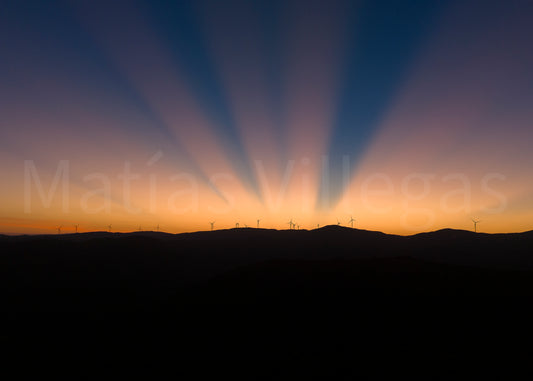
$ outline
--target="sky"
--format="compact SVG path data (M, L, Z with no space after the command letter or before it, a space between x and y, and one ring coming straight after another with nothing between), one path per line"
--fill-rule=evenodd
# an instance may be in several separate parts
M333 224L397 234L411 234L444 228L473 229L473 220L479 220L478 231L491 233L533 230L533 49L531 44L533 0L489 1L465 0L417 1L367 0L247 1L243 0L145 1L27 1L2 1L0 29L0 234L50 234L109 230L113 231L160 230L174 233L202 230L244 227L289 229L291 220L296 228L307 229Z

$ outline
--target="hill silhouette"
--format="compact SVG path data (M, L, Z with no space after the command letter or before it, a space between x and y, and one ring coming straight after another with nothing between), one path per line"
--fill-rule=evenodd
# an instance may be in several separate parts
M22 302L21 293L40 301L38 308L47 308L46 297L51 297L50 306L61 306L61 292L89 294L104 292L90 301L98 304L101 296L112 298L113 291L119 293L110 305L128 307L129 301L120 296L122 292L134 299L142 294L142 303L150 303L179 294L192 287L203 290L215 281L218 289L231 283L242 286L233 289L247 289L252 282L257 288L260 278L266 287L281 288L298 284L305 288L326 287L344 276L346 289L352 290L364 280L363 288L378 289L372 283L379 284L379 288L386 287L388 278L381 275L388 274L393 279L405 278L410 284L399 283L399 287L408 287L401 292L417 294L435 289L440 293L479 282L486 285L482 289L494 291L495 277L504 276L513 280L527 278L533 269L533 257L529 249L533 246L533 232L513 234L485 234L448 229L408 236L401 236L337 226L327 226L314 230L279 230L244 228L177 234L157 232L113 233L101 232L55 235L25 236L0 236L0 281L9 300ZM305 273L322 274L321 280L304 277ZM74 305L83 310L83 298L77 298ZM437 277L422 281L428 274L441 274ZM522 287L517 291L521 294L530 287ZM502 289L513 292L509 285ZM450 283L450 279L455 279L457 284ZM25 307L32 308L30 301Z
M119 374L152 377L162 368L151 368L144 373L131 364L147 362L147 348L159 365L164 358L171 364L163 369L179 375L188 364L196 376L222 372L236 372L248 378L276 379L357 377L367 365L371 374L396 374L398 368L390 365L391 358L404 366L416 359L416 368L424 376L443 372L442 364L427 371L421 366L463 356L471 361L474 352L488 362L496 343L507 350L513 347L506 341L509 336L522 335L529 320L526 310L533 295L533 232L513 234L485 234L449 229L409 236L400 236L336 226L327 226L314 230L276 230L245 228L178 234L155 232L114 233L102 232L32 236L0 236L0 297L3 318L8 320L3 338L11 343L59 342L66 348L105 353L116 362L122 355L125 359ZM68 350L67 358L75 365L77 351ZM193 365L200 357L202 366Z

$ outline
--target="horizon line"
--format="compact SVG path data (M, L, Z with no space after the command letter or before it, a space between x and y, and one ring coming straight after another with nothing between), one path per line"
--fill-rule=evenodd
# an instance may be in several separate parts
M246 227L233 227L222 229L208 230L185 231L176 233L160 230L147 230L115 231L95 230L80 232L50 233L24 233L16 234L0 232L0 235L12 237L35 236L70 236L95 233L116 234L136 234L149 233L174 235L204 233L211 233L234 230L256 230L281 232L288 231L301 231L310 232L320 230L326 228L331 228L378 233L394 236L410 237L422 234L434 233L447 230L462 232L466 232L474 234L493 235L521 234L533 232L533 229L529 230L503 233L503 232L492 233L478 232L471 230L452 228L443 228L435 230L417 232L410 234L404 234L388 233L378 230L371 230L358 228L354 228L346 226L341 226L334 224L329 224L317 228L307 229L284 229L268 228Z

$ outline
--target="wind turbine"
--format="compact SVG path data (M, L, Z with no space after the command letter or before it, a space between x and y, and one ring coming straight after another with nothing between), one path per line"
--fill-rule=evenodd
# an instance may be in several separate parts
M289 229L292 230L293 228L294 222L293 224L292 217L288 223L289 225Z
M156 231L159 231L160 229L159 223L156 228Z
M108 225L108 232L111 232L112 225L110 225L112 224Z
M142 229L141 225L139 225L138 230L138 231L142 231Z
M472 218L472 222L474 223L474 227L476 234L477 232L477 224L481 222L481 220L476 220Z
M210 222L211 227L211 231L215 230L214 229L214 223L217 221L212 221L214 222Z
M337 225L340 226L340 222L337 217Z
M60 233L61 235L61 230L62 226L61 225L56 228L59 235Z
M257 219L257 228L259 228L260 220L261 219Z
M75 229L75 233L78 233L78 230L79 224L76 224L74 225Z
M349 223L351 223L351 227L353 230L353 225L356 220L351 216Z

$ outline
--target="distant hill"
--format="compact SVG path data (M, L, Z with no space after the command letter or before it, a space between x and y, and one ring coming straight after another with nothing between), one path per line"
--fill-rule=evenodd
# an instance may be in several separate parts
M314 230L277 230L245 228L177 234L157 232L114 233L102 232L56 235L22 236L0 236L0 283L5 300L31 308L63 305L65 298L78 308L85 309L93 303L114 308L149 305L180 296L180 300L209 300L220 291L225 295L221 300L251 300L249 292L265 295L271 293L284 295L286 289L299 294L318 289L326 295L360 294L369 289L371 293L395 292L413 295L464 291L465 294L488 293L499 291L516 294L533 291L533 255L533 232L513 234L485 234L449 229L409 236L400 236L337 226L327 226Z
M178 234L155 232L114 233L102 232L57 235L0 236L0 315L8 320L1 335L8 348L20 345L25 357L29 347L35 346L39 359L58 341L75 362L81 358L91 359L87 368L94 367L93 358L81 356L83 349L92 354L109 352L105 365L124 355L126 362L119 372L138 376L137 363L143 364L147 356L170 359L172 370L179 373L185 365L192 367L195 375L202 371L241 370L248 379L296 379L307 378L344 379L330 373L356 375L362 365L373 359L378 365L370 366L372 376L378 368L397 374L397 368L387 361L403 356L401 363L416 367L448 354L456 357L460 351L469 362L473 353L482 354L484 364L497 339L505 352L514 346L506 342L507 337L522 337L531 320L526 313L533 295L533 232L514 234L482 234L448 229L406 237L337 226L328 226L315 230L275 230L246 228ZM476 329L479 335L471 337L471 346L464 346L465 339ZM146 369L146 377L151 379L158 366ZM338 361L343 358L349 368L338 370ZM201 367L192 363L191 358L201 358ZM415 344L417 352L405 351ZM423 371L423 379L434 374Z
M408 236L393 235L377 232L331 225L312 230L283 230L243 228L175 234L152 231L124 233L94 232L74 234L46 235L0 236L1 257L11 254L54 256L72 252L81 252L97 256L101 254L127 256L159 255L161 250L173 252L178 258L196 261L200 258L207 263L223 260L248 263L270 259L324 259L339 258L350 259L404 256L447 263L503 267L513 267L519 269L533 268L533 255L528 254L533 241L533 231L521 233L503 234L485 234L461 230L447 229Z

